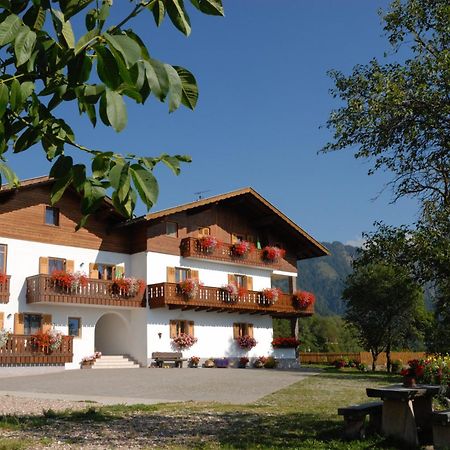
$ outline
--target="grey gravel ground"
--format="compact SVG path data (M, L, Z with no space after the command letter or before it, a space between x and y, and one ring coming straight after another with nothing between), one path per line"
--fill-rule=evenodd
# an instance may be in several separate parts
M88 400L106 404L118 404L155 403L179 401L216 401L221 403L244 404L253 402L262 397L298 381L314 373L307 370L285 371L259 369L158 369L147 369L77 370L15 378L3 378L0 385L0 396L8 395L52 401L67 400L72 402Z

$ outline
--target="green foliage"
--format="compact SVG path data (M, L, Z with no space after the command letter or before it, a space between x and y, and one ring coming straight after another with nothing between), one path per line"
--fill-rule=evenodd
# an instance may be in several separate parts
M450 109L448 94L450 87L450 48L449 7L448 0L394 0L387 12L383 13L384 29L395 54L402 46L413 55L405 60L400 56L400 62L381 63L375 59L365 65L359 65L354 68L352 74L347 76L337 71L329 72L335 84L332 94L344 104L330 114L327 126L334 131L334 139L323 148L325 152L349 148L356 149L355 157L370 159L373 163L369 173L379 170L387 170L393 173L392 185L395 198L413 195L424 201L450 206L450 125L448 120Z
M188 156L163 154L159 157L141 156L89 148L78 143L69 123L57 114L58 106L66 102L76 105L80 114L85 115L95 128L99 120L119 133L127 126L126 99L142 105L153 96L160 101L168 103L169 111L173 112L182 105L194 110L198 99L198 90L195 78L187 69L161 62L151 57L144 41L127 26L139 14L150 14L158 27L167 15L176 28L188 36L191 30L189 14L182 0L156 0L129 2L129 13L119 23L111 24L110 13L114 6L112 0L52 0L1 1L3 9L0 19L0 154L0 185L4 177L11 187L18 184L18 179L6 163L7 151L22 152L40 142L47 157L53 164L50 175L56 179L51 200L56 203L70 185L82 196L83 223L98 208L108 189L112 189L112 200L116 210L126 217L132 217L138 196L148 208L152 207L158 197L158 185L152 172L156 164L163 162L178 175L181 163L191 162ZM191 0L192 5L200 12L211 15L223 15L221 0ZM88 153L93 161L91 167L76 163L67 153L69 148ZM72 24L78 15L83 15L86 30L73 30Z
M415 282L408 271L403 267L378 263L372 263L365 265L359 265L347 280L347 286L343 293L343 297L347 304L345 320L356 328L360 342L364 349L372 353L374 370L377 355L386 349L389 353L394 346L402 347L411 335L416 335L420 333L420 327L424 320L425 312L422 292L419 285Z

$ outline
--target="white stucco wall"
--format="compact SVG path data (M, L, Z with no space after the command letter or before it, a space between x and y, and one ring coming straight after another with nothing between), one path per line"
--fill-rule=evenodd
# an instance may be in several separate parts
M149 318L149 322L147 326L148 357L151 358L151 352L179 351L171 346L170 330L168 325L170 320L185 320L194 321L194 333L198 341L191 349L182 351L184 357L197 356L204 358L214 357L261 356L271 355L272 351L271 343L272 339L272 320L270 316L259 316L244 314L234 314L210 312L201 312L161 309L152 309ZM254 337L258 343L251 351L242 350L237 346L233 337L233 325L236 322L252 323L254 327ZM161 339L157 334L161 332Z

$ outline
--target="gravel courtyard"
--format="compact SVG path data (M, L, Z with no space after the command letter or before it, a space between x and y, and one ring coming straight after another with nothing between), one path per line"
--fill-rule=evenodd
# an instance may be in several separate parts
M241 369L152 369L79 370L15 377L3 377L0 386L0 414L23 413L32 413L37 409L42 412L42 404L47 408L59 409L69 402L68 407L85 407L84 401L93 401L102 404L148 404L191 401L243 404L251 403L271 393L303 379L307 376L314 373L306 370L292 371ZM27 411L26 404L29 403L31 410ZM33 402L39 405L37 408L32 406ZM28 398L30 402L18 400Z

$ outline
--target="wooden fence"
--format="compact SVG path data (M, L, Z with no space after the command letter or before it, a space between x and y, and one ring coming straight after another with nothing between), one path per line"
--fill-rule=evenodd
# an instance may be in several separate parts
M359 363L364 363L368 365L372 365L372 356L370 352L363 352L347 353L343 352L329 353L305 352L301 352L299 357L301 362L305 364L311 363L328 364L332 363L335 359L343 358L356 361ZM403 364L407 364L408 361L412 359L417 359L425 357L425 352L414 352L402 351L400 352L391 352L391 357L392 361L396 360L400 360ZM378 356L377 365L386 365L386 356L384 352Z

